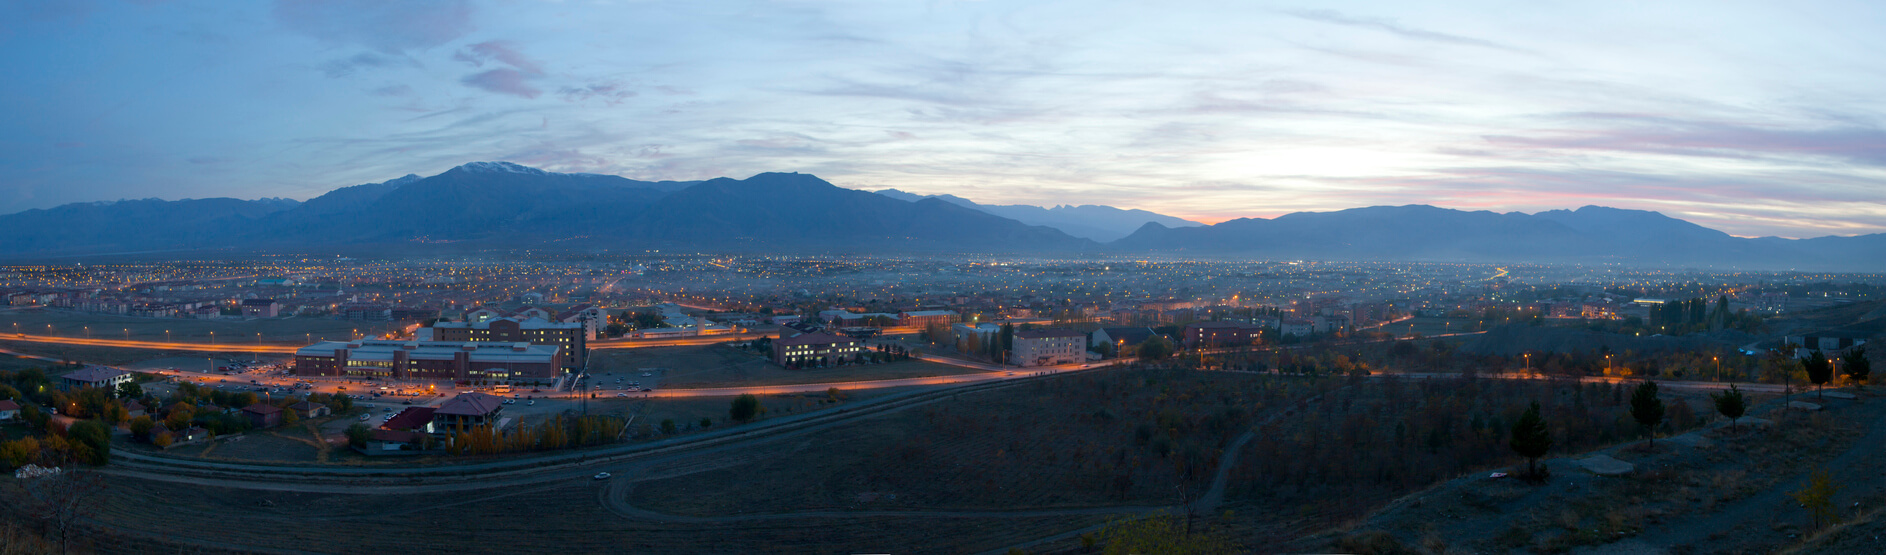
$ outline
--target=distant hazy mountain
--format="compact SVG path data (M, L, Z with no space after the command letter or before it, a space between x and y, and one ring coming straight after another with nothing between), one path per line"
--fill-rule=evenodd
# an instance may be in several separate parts
M332 248L410 249L530 247L603 250L693 249L724 252L889 253L909 252L1032 253L1072 256L1104 252L1274 259L1610 263L1657 266L1862 271L1886 271L1886 234L1808 239L1739 238L1656 213L1591 206L1533 214L1454 210L1418 205L1289 214L1272 219L1244 218L1207 226L1141 211L1094 206L1071 207L983 206L951 196L918 197L896 191L870 192L840 188L811 175L779 173L691 182L646 182L605 175L555 173L502 162L478 162L428 177L410 175L381 183L343 187L303 203L284 199L133 200L74 204L0 216L0 255L15 257L215 249L300 250ZM1063 230L1102 237L1133 220L1138 229L1104 246Z
M1701 266L1782 269L1790 268L1871 271L1886 268L1886 234L1794 240L1775 238L1744 239L1652 212L1589 206L1574 211L1556 210L1534 214L1452 210L1422 205L1370 207L1320 213L1292 213L1272 219L1244 218L1198 228L1170 228L1153 223L1108 246L1118 251L1230 255L1277 259L1612 263L1664 266Z
M722 178L701 182L646 182L605 175L556 173L502 162L477 162L428 177L408 176L381 183L344 187L303 203L287 200L151 200L77 204L0 216L0 255L90 254L161 249L289 249L458 243L473 247L504 247L554 244L558 247L608 249L689 248L775 252L889 251L1054 252L1097 251L1101 245L1046 227L1033 226L934 200L912 203L838 187L810 175L769 173L742 180Z
M149 199L67 204L49 209L35 209L0 217L0 253L44 253L78 251L90 253L114 253L192 248L216 244L256 220L297 207L299 202L288 199L241 200L225 198L170 200Z
M936 195L922 196L893 189L877 191L877 194L912 202L928 198L934 198L961 206L1029 224L1056 228L1070 235L1102 242L1109 242L1125 237L1147 223L1154 222L1166 227L1196 227L1204 224L1138 209L1123 209L1101 205L1062 205L1049 208L1027 205L984 205L953 195Z
M811 175L791 173L763 173L744 180L724 178L705 181L661 199L633 218L623 219L620 234L675 245L694 245L724 248L763 247L790 250L825 249L856 249L976 252L1071 252L1099 250L1098 243L1076 238L1049 227L1033 226L935 200L906 202L863 191L841 188Z

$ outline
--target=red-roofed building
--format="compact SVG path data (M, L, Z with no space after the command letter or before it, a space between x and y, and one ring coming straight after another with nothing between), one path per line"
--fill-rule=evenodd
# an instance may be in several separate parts
M0 421L10 421L18 418L22 406L11 400L0 400Z
M243 408L241 412L251 423L254 428L269 428L280 426L283 421L283 413L282 409L266 404L257 403Z
M430 426L436 409L433 407L416 406L406 408L381 424L378 429L405 431L431 431Z

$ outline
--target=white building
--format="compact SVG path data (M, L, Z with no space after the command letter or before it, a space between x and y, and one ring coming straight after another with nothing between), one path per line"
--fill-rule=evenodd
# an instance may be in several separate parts
M1050 329L1048 330L1019 330L1015 332L1013 349L1010 355L1010 361L1019 366L1042 366L1077 363L1085 360L1087 335L1079 331L1063 329Z

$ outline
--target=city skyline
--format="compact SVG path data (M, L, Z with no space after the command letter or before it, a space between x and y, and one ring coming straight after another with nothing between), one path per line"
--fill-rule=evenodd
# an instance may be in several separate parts
M1429 204L1451 208L1527 212L1595 205L1652 210L1741 236L1809 237L1886 232L1886 142L1870 92L1880 87L1875 7L1859 4L1775 7L1663 4L1623 14L1574 6L1510 9L1461 3L1412 11L1391 4L1114 6L1088 9L1038 2L933 3L928 5L691 3L683 5L438 2L398 4L284 1L272 3L98 2L0 8L17 26L0 30L0 44L14 52L0 94L13 102L0 213L116 198L312 197L339 187L440 171L473 160L506 160L550 170L681 180L799 170L849 188L957 195L987 204L1101 204L1147 210L1204 222L1376 205Z

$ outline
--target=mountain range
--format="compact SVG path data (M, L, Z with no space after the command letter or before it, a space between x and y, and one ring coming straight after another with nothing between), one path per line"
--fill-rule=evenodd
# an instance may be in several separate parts
M1152 254L1270 259L1590 263L1672 267L1886 271L1886 234L1806 239L1740 238L1654 212L1592 206L1531 214L1455 210L1422 205L1372 207L1231 220L1208 226L1150 212L1089 205L1052 207L982 205L953 195L920 196L893 190L874 192L842 188L805 173L764 173L748 178L650 182L605 175L558 173L502 162L475 162L428 177L409 175L388 181L340 188L305 202L283 199L132 200L73 204L0 216L0 256L13 258L218 249L269 250L553 248L632 251L671 249L757 253L1006 253L1075 256Z
M1137 209L1123 209L1101 205L1061 205L1050 208L1028 205L983 205L955 195L918 195L893 189L877 191L881 195L913 202L932 198L1032 225L1052 227L1074 236L1105 243L1126 237L1150 221L1166 227L1197 227L1205 224Z

